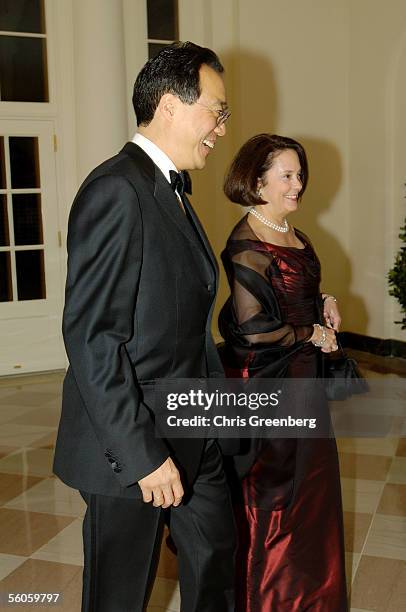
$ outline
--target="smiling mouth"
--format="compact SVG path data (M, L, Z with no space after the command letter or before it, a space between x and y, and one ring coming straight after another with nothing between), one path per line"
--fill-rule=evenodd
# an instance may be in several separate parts
M214 149L215 143L207 139L205 139L204 141L203 139L203 144L207 147L211 148L209 149Z
M295 201L297 201L298 197L297 195L286 195L285 197L288 199Z

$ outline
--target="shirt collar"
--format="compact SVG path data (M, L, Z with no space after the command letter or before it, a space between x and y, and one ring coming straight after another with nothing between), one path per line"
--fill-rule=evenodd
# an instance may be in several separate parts
M137 133L133 136L132 142L139 146L151 159L162 172L169 183L170 183L170 170L178 171L176 167L170 158L156 145L150 140L141 134Z

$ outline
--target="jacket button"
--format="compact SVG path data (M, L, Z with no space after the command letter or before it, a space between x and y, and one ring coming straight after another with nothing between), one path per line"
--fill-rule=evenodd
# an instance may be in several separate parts
M210 282L207 286L208 293L209 291L210 293L213 289L213 286Z

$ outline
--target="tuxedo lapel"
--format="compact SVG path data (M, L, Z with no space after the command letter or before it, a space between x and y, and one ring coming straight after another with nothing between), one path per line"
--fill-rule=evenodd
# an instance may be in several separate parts
M217 262L206 235L187 197L184 195L182 199L187 214L183 213L177 199L177 197L168 181L161 171L144 151L139 146L131 142L127 142L122 151L130 156L144 172L148 183L151 188L152 194L163 212L178 228L190 242L202 252L202 246L214 271L217 284L218 269Z
M155 167L155 177L154 196L156 200L165 214L170 217L171 221L175 223L180 231L196 246L200 247L199 238L193 227L189 221L186 215L181 209L177 197L169 183L158 167Z
M182 200L186 214L181 209L177 197L170 184L166 179L160 170L156 166L156 179L154 196L166 214L170 215L172 220L189 240L197 247L204 259L206 266L214 273L216 290L218 279L218 269L217 262L206 235L188 199L184 193Z
M217 277L218 272L218 268L217 261L214 254L206 234L188 198L184 195L183 202L185 207L193 223L197 233L207 253L209 259L214 269Z

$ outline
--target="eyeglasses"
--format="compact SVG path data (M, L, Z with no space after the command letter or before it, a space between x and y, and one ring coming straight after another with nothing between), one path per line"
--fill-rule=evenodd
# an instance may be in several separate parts
M212 112L217 114L216 123L217 127L219 127L225 123L231 115L231 111L227 108L223 110L224 109L213 109L210 107L200 102L196 102L196 104L198 104L211 111Z

